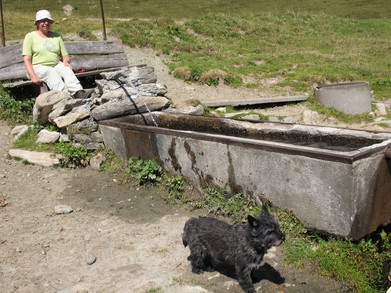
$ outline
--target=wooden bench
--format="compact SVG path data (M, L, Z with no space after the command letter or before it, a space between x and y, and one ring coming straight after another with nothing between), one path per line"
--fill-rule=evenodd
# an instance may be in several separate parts
M65 46L71 58L71 64L74 70L85 68L87 71L75 74L78 77L97 75L102 72L115 70L129 65L123 46L120 42L96 41L82 41L80 42L65 42ZM7 47L0 48L0 81L4 88L13 88L26 86L34 84L27 77L23 61L22 50L23 43Z

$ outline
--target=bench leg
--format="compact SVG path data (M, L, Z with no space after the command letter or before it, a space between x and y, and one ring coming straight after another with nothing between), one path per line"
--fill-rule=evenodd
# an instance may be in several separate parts
M46 83L42 82L41 81L40 88L40 94L44 93L49 91L49 89Z

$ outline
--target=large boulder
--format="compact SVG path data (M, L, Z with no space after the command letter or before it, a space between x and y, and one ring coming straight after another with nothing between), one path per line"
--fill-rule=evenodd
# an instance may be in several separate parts
M167 87L164 85L154 83L150 84L142 84L134 88L128 85L121 87L117 84L116 88L112 81L105 82L107 83L102 82L100 83L101 87L100 86L101 97L98 99L101 104L111 99L120 99L128 97L128 95L133 96L133 95L150 96L164 96L167 92Z
M149 110L145 107L144 103L140 97L132 97L132 100L127 98L119 100L111 100L95 108L91 111L91 115L94 119L98 121L131 114L147 112ZM167 107L171 103L167 98L163 97L143 97L150 111L154 111L162 109Z
M76 134L90 134L94 132L98 131L99 126L97 122L91 117L88 118L81 121L76 122L68 126L67 126L66 130L67 134L71 135Z
M53 90L48 92L47 92L40 95L36 98L36 101L33 108L33 120L43 125L47 123L48 121L48 116L49 114L52 110L54 105L64 100L71 100L72 98L68 93L61 91Z
M120 70L109 72L104 72L100 75L105 79L109 80L113 80L117 79L123 84L127 84L127 80L128 80L137 86L141 84L145 84L154 83L157 81L157 76L154 71L154 67L144 66L143 67L137 66L130 66ZM126 76L127 78L123 77Z
M68 126L73 123L84 119L90 116L90 108L89 104L86 104L72 109L72 111L63 116L57 117L59 118L54 119L54 123L56 124L58 128L63 128Z
M55 131L51 131L44 129L43 129L38 133L38 137L35 143L53 143L57 141L60 137L61 134L59 132Z
M52 110L48 116L48 118L49 122L54 123L55 119L68 113L74 108L79 106L84 105L90 101L87 99L68 99L66 100L62 100L53 106Z

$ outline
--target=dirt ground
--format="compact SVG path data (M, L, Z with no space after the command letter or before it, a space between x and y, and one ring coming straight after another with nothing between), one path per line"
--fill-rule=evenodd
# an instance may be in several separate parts
M157 197L154 190L139 189L121 183L111 174L95 171L90 168L76 169L46 168L34 165L27 165L8 158L7 153L12 143L10 128L4 121L0 122L0 292L59 292L63 293L88 292L242 292L230 268L222 267L219 271L196 275L192 273L187 258L189 251L182 246L181 235L186 220L201 213L166 204ZM317 276L310 268L301 270L285 265L282 250L278 247L266 256L255 285L258 292L346 292L346 286L329 279ZM238 90L223 86L215 87L188 84L170 77L162 59L149 49L127 49L130 64L146 63L155 68L159 83L166 84L169 90L168 96L177 104L185 103L188 99L195 98L202 101L235 98L251 98L268 94L245 89ZM71 206L74 212L56 215L54 208L59 205ZM277 111L299 112L303 110L300 105L289 109L282 107Z
M229 268L222 268L221 272L213 272L200 275L192 274L187 258L188 250L182 246L181 237L184 224L187 219L200 213L168 205L157 197L154 190L139 189L119 183L114 176L106 173L95 171L90 168L82 169L65 169L27 165L6 156L12 141L9 127L4 121L0 121L0 259L0 292L153 292L159 288L163 292L242 292ZM256 283L259 292L343 292L345 288L336 282L317 276L311 271L295 269L291 267L284 267L283 255L280 246L267 256L260 272L260 281ZM56 214L54 208L59 205L72 206L73 212L65 214Z

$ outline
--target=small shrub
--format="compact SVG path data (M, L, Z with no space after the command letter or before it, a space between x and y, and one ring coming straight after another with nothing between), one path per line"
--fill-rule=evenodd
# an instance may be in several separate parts
M190 69L191 79L194 81L199 81L203 72L203 70L199 66L195 64L196 65L191 66Z
M5 120L9 120L10 122L15 124L20 123L25 123L29 121L32 113L33 106L35 102L35 99L29 99L23 100L14 98L4 91L0 89L0 119Z
M190 70L187 70L183 67L178 67L174 69L173 72L174 77L176 77L187 81L191 79L191 74Z
M250 89L259 88L260 87L260 83L256 82L258 83L248 83L246 84L246 88L252 88Z
M69 167L73 168L80 167L84 167L88 165L88 152L85 148L79 147L74 147L72 144L62 141L56 145L56 150L65 157L65 158L60 161L61 166L64 167Z
M230 85L234 87L239 87L243 85L243 81L241 77L239 76L232 76L230 75L226 77L224 81L225 84Z
M174 26L168 25L167 27L167 31L169 35L172 35L179 38L180 39L184 40L187 38L180 32L180 28L178 26Z
M227 73L222 70L218 69L214 69L210 70L201 74L199 81L203 83L205 83L211 86L211 85L216 86L218 85L220 81L224 81L227 77Z
M105 159L103 163L100 168L101 171L114 172L121 172L125 170L126 166L125 167L126 162L125 162L117 156L115 154L113 150L106 148L102 149L98 149L94 154L96 154L99 152L103 152Z
M78 36L84 39L92 41L96 41L97 39L97 38L90 30L86 28L82 28L77 31Z
M162 180L163 173L163 169L156 161L152 160L138 160L132 156L128 161L127 177L134 177L138 179L140 185L154 185L158 183Z
M185 182L181 175L177 175L175 176L165 176L164 185L167 189L174 199L181 199L182 197L183 192L185 188Z
M209 187L204 190L206 194L201 205L206 208L211 212L218 215L233 217L232 218L239 222L245 220L249 214L254 216L258 216L261 211L261 207L254 202L250 197L240 193L234 195L229 197L227 193L226 186L220 189L215 187Z

